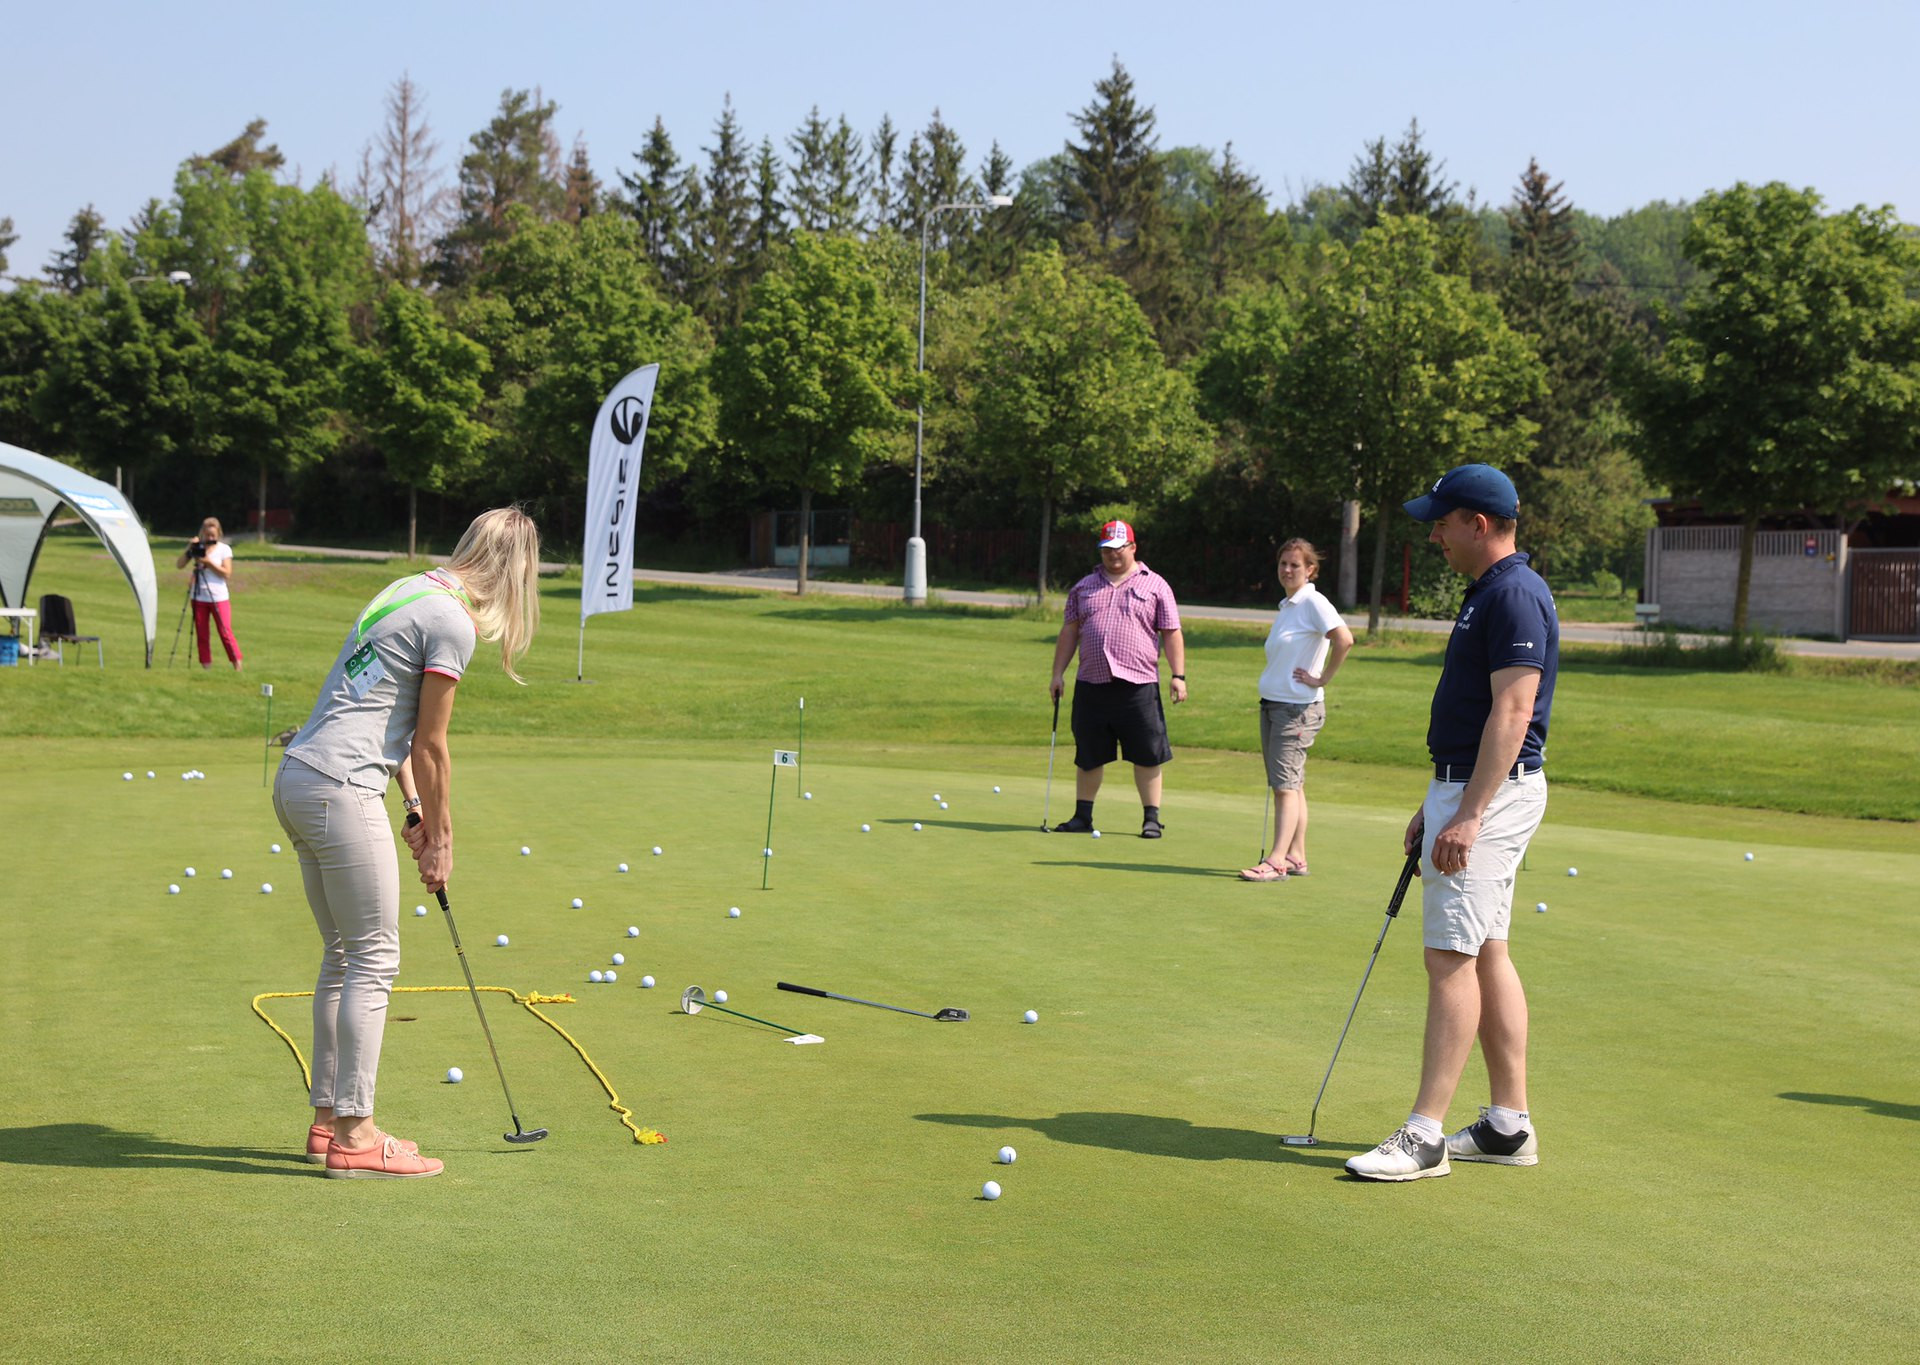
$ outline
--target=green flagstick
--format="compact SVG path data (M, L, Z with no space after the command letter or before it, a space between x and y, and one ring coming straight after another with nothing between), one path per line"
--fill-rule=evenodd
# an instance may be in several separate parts
M796 754L796 792L803 790L804 739L804 695L799 698L798 740Z
M269 766L272 728L271 721L273 686L270 682L261 685L261 691L266 700L266 711L265 728L263 734L263 760L262 787L266 786Z

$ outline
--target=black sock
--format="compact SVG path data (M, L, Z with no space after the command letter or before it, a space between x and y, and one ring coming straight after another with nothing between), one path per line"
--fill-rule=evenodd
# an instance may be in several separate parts
M1156 805L1143 805L1143 820L1160 823L1160 808Z
M1094 802L1090 800L1076 800L1074 819L1079 820L1092 821Z

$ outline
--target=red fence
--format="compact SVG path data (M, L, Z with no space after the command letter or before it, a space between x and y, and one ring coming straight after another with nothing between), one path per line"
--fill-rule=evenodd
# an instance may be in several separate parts
M1920 639L1920 549L1855 550L1850 553L1850 589L1849 636Z

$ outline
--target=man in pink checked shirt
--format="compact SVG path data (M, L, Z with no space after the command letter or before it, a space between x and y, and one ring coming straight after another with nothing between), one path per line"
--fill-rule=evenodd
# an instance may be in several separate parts
M1093 808L1106 765L1118 755L1134 765L1135 782L1144 808L1141 838L1161 838L1162 766L1172 758L1158 684L1159 653L1163 644L1171 670L1171 693L1176 704L1187 699L1184 646L1176 600L1167 581L1137 561L1134 531L1125 521L1109 521L1100 535L1101 569L1080 580L1069 593L1054 658L1050 694L1056 700L1065 693L1065 668L1078 649L1079 655L1070 723L1076 746L1076 806L1073 818L1054 827L1054 832L1086 833L1094 830Z

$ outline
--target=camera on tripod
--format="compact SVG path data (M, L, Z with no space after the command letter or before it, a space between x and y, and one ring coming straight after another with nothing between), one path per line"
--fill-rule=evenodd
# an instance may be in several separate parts
M208 546L201 541L195 540L188 545L187 551L191 557L197 560L206 558Z

